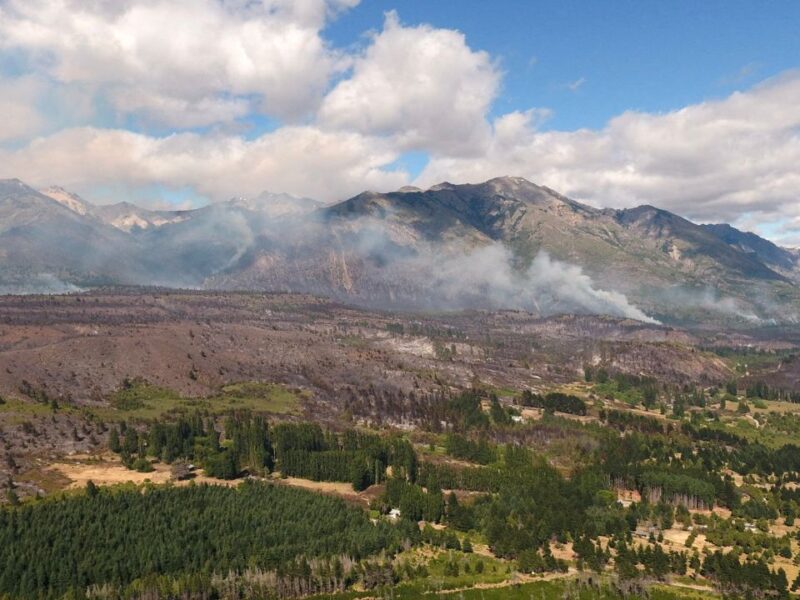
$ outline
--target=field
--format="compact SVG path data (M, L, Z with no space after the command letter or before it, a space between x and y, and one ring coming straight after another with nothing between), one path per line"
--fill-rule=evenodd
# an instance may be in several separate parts
M170 473L170 466L162 463L155 464L153 472L137 472L126 467L119 461L118 457L105 455L97 457L70 457L69 462L59 462L51 464L46 468L69 481L65 489L84 489L89 481L101 486L110 486L122 484L143 484L147 483L164 484L172 481ZM238 485L238 481L224 480L207 476L200 473L189 479L172 483L179 485L186 485L190 483L232 486Z
M214 414L222 414L234 410L253 410L279 415L297 415L301 413L302 399L307 398L309 392L297 389L291 390L284 385L272 383L246 382L222 386L218 394L204 398L186 398L169 389L157 387L140 380L132 382L111 394L109 408L94 408L90 411L99 418L110 421L128 419L154 420L170 413L184 413L197 410Z
M130 469L121 463L118 456L111 454L105 454L97 456L71 456L67 461L51 463L42 469L53 483L50 491L84 489L89 481L99 486L112 486L124 484L170 484L181 486L192 484L201 484L235 486L239 484L241 480L227 480L206 476L201 470L189 479L176 481L172 478L169 465L162 463L153 464L153 472L138 472ZM350 484L338 482L323 482L294 477L278 477L273 483L341 497L350 502L367 506L370 499L370 493L356 493ZM23 482L31 475L21 477Z

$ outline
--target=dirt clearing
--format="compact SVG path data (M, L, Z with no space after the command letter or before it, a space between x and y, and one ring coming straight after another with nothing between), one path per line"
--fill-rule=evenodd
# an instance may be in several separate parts
M89 480L100 486L114 485L127 483L140 484L147 483L164 484L171 481L170 466L166 464L153 464L154 471L145 473L130 470L118 461L103 459L102 460L82 462L78 461L70 462L61 462L52 464L47 468L67 478L70 482L66 489L76 489L85 487ZM208 477L201 473L197 473L193 479L173 482L177 485L187 485L191 482L198 484L205 483L215 485L222 485L234 487L244 480L225 480Z

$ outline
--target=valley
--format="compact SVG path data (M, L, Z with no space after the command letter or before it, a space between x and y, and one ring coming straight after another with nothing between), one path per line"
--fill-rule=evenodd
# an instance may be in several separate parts
M573 315L540 316L522 311L389 312L357 308L308 294L107 288L78 294L0 297L0 467L6 508L0 510L0 536L12 534L4 511L62 511L78 524L86 501L111 505L125 494L145 494L151 503L178 488L188 495L158 501L180 505L209 486L234 490L222 505L233 507L250 495L298 493L305 503L320 495L340 504L330 510L357 510L392 533L369 548L295 552L277 544L269 554L220 555L197 545L197 566L187 570L167 546L159 549L160 579L154 579L144 557L130 561L123 574L77 561L72 571L31 572L23 564L67 564L79 558L64 547L54 563L34 545L5 557L0 586L13 596L44 585L54 598L85 584L92 597L104 589L137 596L167 585L177 593L191 588L282 597L376 598L432 595L473 597L595 597L708 598L765 587L781 594L799 580L797 530L800 414L800 381L792 376L798 353L795 330L683 328L605 316ZM31 539L50 534L18 522L13 530ZM726 562L732 551L741 558L741 573ZM143 548L156 542L137 532Z

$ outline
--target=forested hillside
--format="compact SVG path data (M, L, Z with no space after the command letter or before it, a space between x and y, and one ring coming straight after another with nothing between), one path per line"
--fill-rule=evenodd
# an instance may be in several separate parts
M349 564L382 551L392 553L419 539L419 530L406 520L396 525L372 524L363 512L348 506L341 500L304 491L249 481L235 489L204 485L179 488L100 490L92 486L82 495L0 511L0 592L16 597L58 598L67 593L79 596L92 586L109 586L119 593L147 589L146 578L158 575L194 587L210 586L211 576L256 569L273 571L288 578L304 576L307 592L312 590L309 561L322 557L330 570L326 581L318 582L322 589L342 589L353 576Z

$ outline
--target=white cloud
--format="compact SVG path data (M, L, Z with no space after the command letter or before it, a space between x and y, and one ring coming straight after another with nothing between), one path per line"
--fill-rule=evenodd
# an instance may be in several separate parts
M537 131L538 112L510 113L495 120L493 137L486 153L478 158L435 156L416 183L423 186L443 180L476 182L502 174L519 175L549 186L569 196L603 206L631 206L643 203L653 204L699 220L726 220L734 222L744 214L757 215L761 220L800 217L800 109L800 72L791 72L744 92L737 92L722 100L708 101L664 114L627 112L611 120L603 130Z
M36 109L35 103L42 91L42 83L32 76L27 76L14 79L0 78L0 143L25 138L39 131L44 124L44 120Z
M397 152L384 140L366 137L356 133L330 133L311 126L283 127L249 142L237 136L184 133L159 138L127 131L90 128L67 129L50 136L37 139L21 150L0 152L0 177L14 175L37 187L58 183L79 191L103 184L123 184L132 188L156 184L178 187L189 186L212 199L225 199L239 195L254 195L264 190L280 191L327 201L343 199L369 188L380 189L395 189L407 183L408 176L405 172L386 171L381 167L397 159Z
M328 46L319 33L331 11L355 5L358 0L132 0L124 3L117 0L7 0L0 8L0 49L20 51L29 59L29 67L64 84L92 84L119 112L140 114L153 121L178 127L205 125L237 118L253 110L284 118L297 118L314 110L325 92L331 75L344 66L342 57Z
M245 98L204 97L196 99L187 99L153 92L134 89L118 89L111 91L109 96L116 108L123 113L139 113L146 124L152 123L156 125L166 123L178 129L198 127L216 123L227 123L246 116L252 112L251 102Z
M598 130L542 131L548 109L513 112L487 120L501 85L501 71L488 53L471 49L462 33L426 25L404 26L394 12L387 13L383 29L371 34L363 51L353 54L333 48L322 35L333 14L358 4L353 0L0 0L0 54L25 76L0 79L0 175L24 178L34 184L60 183L80 190L101 184L188 186L215 199L269 189L336 200L369 188L385 190L407 184L408 174L386 167L407 150L422 150L433 157L416 184L423 187L440 181L475 182L506 174L523 176L585 202L606 206L657 205L701 221L730 221L758 229L758 223L782 224L772 237L796 240L800 211L800 72L791 72L745 91L662 114L626 111ZM256 114L272 117L278 129L251 141L239 135L238 119ZM206 134L180 133L182 129L214 125ZM145 133L114 128L134 121ZM577 90L586 81L582 77L568 86Z
M399 147L440 151L456 155L474 153L486 144L490 132L486 114L498 90L500 74L487 52L470 50L462 33L428 26L406 27L401 25L395 12L388 12L382 32L374 35L364 54L355 60L352 76L340 82L326 97L320 111L320 120L325 126L371 134L394 136Z

